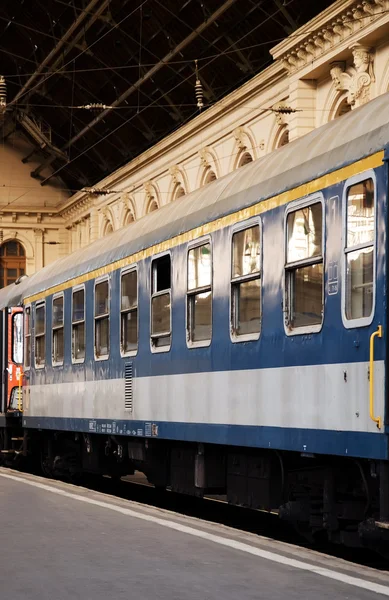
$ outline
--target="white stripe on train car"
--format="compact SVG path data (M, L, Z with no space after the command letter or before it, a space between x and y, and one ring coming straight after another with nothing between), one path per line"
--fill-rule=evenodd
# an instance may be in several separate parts
M30 387L30 398L25 407L25 416L82 419L133 420L159 422L240 425L273 427L379 433L375 424L369 417L369 395L368 362L325 365L299 366L250 370L212 372L144 377L133 377L133 409L131 413L125 410L124 368L123 379L116 379L35 385ZM384 417L384 361L375 361L375 413Z

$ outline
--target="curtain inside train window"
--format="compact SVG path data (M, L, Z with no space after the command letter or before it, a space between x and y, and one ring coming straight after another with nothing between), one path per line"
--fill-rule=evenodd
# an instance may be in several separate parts
M345 259L346 264L345 273L345 315L347 320L368 318L372 315L373 309L374 254L375 234L375 214L374 185L373 180L369 178L348 188L346 202L346 236Z
M287 329L291 331L300 330L316 331L321 327L323 316L323 210L322 202L315 202L297 209L288 213L286 227L286 263L285 268L286 280L285 284L286 300L285 320Z
M109 337L110 333L109 314L109 282L107 278L106 280L99 282L95 284L95 310L94 314L95 320L95 355L97 359L106 359L109 355Z
M231 285L231 327L232 335L237 341L246 340L248 335L250 339L258 339L261 325L261 279L260 262L261 254L260 225L256 225L240 230L233 234L232 241L232 262Z

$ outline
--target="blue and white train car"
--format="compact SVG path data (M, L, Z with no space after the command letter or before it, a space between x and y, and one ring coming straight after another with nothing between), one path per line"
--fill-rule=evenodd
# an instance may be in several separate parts
M387 365L388 295L388 218L389 98L386 94L276 151L216 181L65 258L0 293L1 310L22 305L25 314L23 412L10 408L21 421L24 454L39 452L45 471L94 471L119 475L140 469L157 485L199 495L215 490L226 494L230 502L252 507L280 508L280 514L310 532L326 531L331 540L357 545L361 533L381 537L389 532L389 473ZM11 452L7 435L3 435L5 453Z

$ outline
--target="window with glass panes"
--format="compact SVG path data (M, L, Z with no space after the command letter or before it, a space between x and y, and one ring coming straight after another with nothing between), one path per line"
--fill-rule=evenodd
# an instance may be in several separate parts
M189 249L187 257L187 335L189 343L206 343L210 341L212 336L212 254L210 241Z
M171 342L171 258L169 254L157 258L152 261L151 273L152 279L151 316L151 340L153 347L169 349Z
M136 352L138 345L138 300L137 277L137 270L133 269L131 271L123 272L121 276L121 352L124 354L132 352Z
M64 296L62 295L53 298L52 309L52 360L54 365L63 364L64 356Z
M109 354L109 335L110 331L109 324L109 280L105 280L95 284L95 311L94 315L95 321L95 354L96 358L107 358Z
M259 224L234 232L232 239L232 261L231 284L231 327L233 336L237 338L241 336L251 336L258 337L261 324L261 282L260 261L261 257L260 246L260 226Z
M4 287L13 283L20 277L25 274L26 263L25 251L21 243L15 240L11 240L4 243L0 246L0 288Z
M45 303L42 303L35 306L35 367L43 367L45 364L45 330L46 326L45 319Z
M286 226L287 230L286 257L285 273L286 277L286 325L291 330L309 327L319 327L323 319L323 212L322 202L316 202L288 212Z
M374 256L375 234L375 212L374 181L369 178L353 185L347 189L346 200L346 230L345 261L346 265L345 274L345 315L347 320L369 318L373 311Z
M82 288L74 289L72 293L72 360L82 362L85 358L85 290L83 286Z

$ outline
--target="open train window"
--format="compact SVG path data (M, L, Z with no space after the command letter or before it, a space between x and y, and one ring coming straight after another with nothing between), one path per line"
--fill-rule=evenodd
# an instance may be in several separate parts
M29 369L31 365L31 305L25 307L24 312L24 370Z
M244 341L254 339L258 339L261 325L261 235L259 223L248 227L242 228L234 232L232 238L231 290L231 332L233 341Z
M121 307L120 311L121 327L121 353L124 354L136 353L138 346L138 278L137 270L134 268L121 273Z
M72 294L72 362L83 362L85 358L85 290L83 286L78 288L73 289Z
M106 359L109 355L109 337L110 333L109 320L109 306L110 302L109 285L109 280L106 279L95 284L95 305L94 309L95 329L95 355L96 359Z
M62 294L53 298L52 307L52 358L53 366L58 366L63 364L64 358L64 296Z
M212 333L212 253L210 240L189 249L187 257L187 338L189 346L194 347L209 345L211 341Z
M323 205L320 197L290 207L286 215L286 253L285 276L285 325L287 334L313 333L321 329L323 318L323 294L324 290L323 275Z
M152 283L151 312L151 337L152 349L158 349L169 350L171 343L171 258L170 254L166 254L153 260L151 268Z
M45 364L45 331L46 327L45 318L45 302L35 305L35 368L43 368Z
M343 300L343 321L346 327L362 326L370 324L373 317L375 298L375 232L376 228L375 199L375 183L374 172L351 178L345 185L343 219L345 232L344 239L344 258L343 269L344 273L342 290Z

